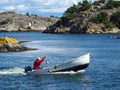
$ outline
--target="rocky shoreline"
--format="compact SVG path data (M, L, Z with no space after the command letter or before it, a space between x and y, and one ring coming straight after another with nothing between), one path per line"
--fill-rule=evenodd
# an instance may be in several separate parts
M37 50L37 48L30 48L23 45L22 43L29 42L27 41L18 41L18 40L14 38L8 37L5 35L4 36L0 38L0 52L19 52L31 50Z
M30 48L23 46L25 45L17 44L2 44L4 45L0 45L0 52L19 52L33 50L37 50L37 48Z

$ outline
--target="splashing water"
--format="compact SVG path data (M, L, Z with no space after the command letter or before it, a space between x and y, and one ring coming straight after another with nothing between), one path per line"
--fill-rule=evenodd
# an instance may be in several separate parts
M0 75L27 75L24 71L24 69L23 68L13 67L4 67L0 68ZM77 72L71 71L62 72L58 72L50 73L51 74L70 74L71 75L84 73L85 71L86 70L81 70Z
M26 72L25 74L24 69L16 67L10 67L6 68L0 68L0 75L26 75Z
M72 75L77 74L81 74L85 72L85 70L80 70L76 72L75 71L71 71L59 72L55 72L51 74L68 74Z

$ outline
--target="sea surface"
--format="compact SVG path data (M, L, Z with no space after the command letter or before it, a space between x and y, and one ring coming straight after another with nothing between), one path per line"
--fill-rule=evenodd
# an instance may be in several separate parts
M120 36L120 34L45 34L38 32L0 32L0 37L1 37L5 35L18 39L20 41L30 41L28 42L23 43L24 45L29 47L38 48L38 50L32 51L19 52L5 53L0 53L0 90L120 90L120 40L116 39L113 39L117 36ZM78 73L74 73L72 72L56 74L42 75L27 75L24 71L24 67L30 65L28 66L33 66L34 61L38 56L42 58L45 54L47 57L47 61L50 63L46 64L45 61L42 65L42 67L47 67L67 61L75 58L86 53L90 53L91 57L90 59L90 63L88 67L84 72Z

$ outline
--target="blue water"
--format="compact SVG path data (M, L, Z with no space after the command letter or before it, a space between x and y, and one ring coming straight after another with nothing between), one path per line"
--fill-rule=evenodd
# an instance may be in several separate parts
M81 34L45 34L37 32L2 32L1 34L0 32L0 37L4 35L4 34L8 36L13 37L21 41L31 41L23 44L29 47L34 47L39 49L35 51L29 51L13 53L0 53L0 90L120 90L120 40L114 39L113 38L117 36L120 36L120 34L102 34L98 35L94 34L93 35ZM90 54L91 52L91 61L89 66L85 71L84 73L74 74L69 73L67 74L44 75L40 75L36 76L32 75L26 75L24 72L24 67L30 65L32 66L34 61L38 56L41 57L46 54L48 62L50 63L48 64L43 63L42 67L46 67L50 66L70 60L84 54L89 52Z

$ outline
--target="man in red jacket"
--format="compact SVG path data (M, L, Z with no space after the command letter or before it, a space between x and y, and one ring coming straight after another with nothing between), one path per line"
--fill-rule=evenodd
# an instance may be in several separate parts
M47 58L46 57L45 55L41 60L39 57L34 61L34 70L38 70L39 69L42 62L45 62L43 61Z

